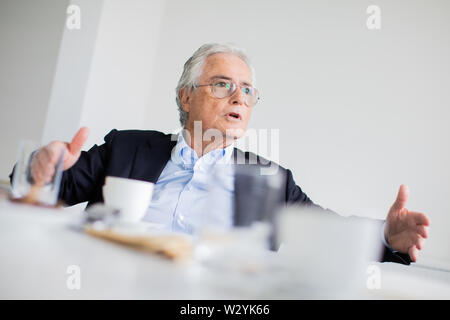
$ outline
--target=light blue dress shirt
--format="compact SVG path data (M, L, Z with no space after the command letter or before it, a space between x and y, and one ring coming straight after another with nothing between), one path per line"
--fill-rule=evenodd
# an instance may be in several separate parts
M177 145L173 148L171 156L154 187L151 203L142 221L160 224L162 229L167 230L192 234L201 227L206 225L222 228L229 228L232 224L234 184L234 176L231 163L231 159L233 151L233 144L223 149L217 149L209 152L199 158L196 153L186 142L181 132L178 136Z

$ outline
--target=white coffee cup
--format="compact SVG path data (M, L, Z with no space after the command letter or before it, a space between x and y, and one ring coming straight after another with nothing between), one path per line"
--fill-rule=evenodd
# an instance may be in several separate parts
M127 222L139 222L143 217L151 201L154 184L150 182L125 178L111 176L107 176L105 180L105 184L103 187L103 195L105 204L120 210L120 220Z

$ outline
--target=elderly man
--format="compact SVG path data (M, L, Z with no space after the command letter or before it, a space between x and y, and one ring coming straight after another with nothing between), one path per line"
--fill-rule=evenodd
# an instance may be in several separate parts
M143 219L161 223L174 230L187 231L195 221L191 217L195 207L205 201L205 189L201 187L204 177L219 161L228 165L236 155L244 155L245 160L253 156L259 161L259 157L233 148L233 141L244 135L254 106L259 100L258 90L253 87L254 73L247 57L241 49L229 45L207 44L200 47L186 63L176 90L176 99L180 114L180 121L185 130L175 137L156 131L122 131L112 130L105 138L105 143L99 146L95 145L88 152L80 151L88 135L88 128L81 128L70 143L55 141L42 148L35 154L31 163L31 173L36 182L42 184L51 179L59 155L64 151L63 173L59 197L69 205L87 201L88 205L103 201L102 188L106 176L111 175L154 182L155 186L152 203ZM408 196L408 187L401 185L395 201L387 215L382 242L386 245L383 261L393 261L407 264L416 260L426 238L429 220L425 214L407 210L405 206ZM291 171L280 167L280 171L286 182L282 189L285 202L317 207L294 182ZM219 196L225 199L233 199L233 184ZM231 216L232 207L224 207L224 216ZM203 137L213 130L214 139ZM200 137L194 133L200 129Z

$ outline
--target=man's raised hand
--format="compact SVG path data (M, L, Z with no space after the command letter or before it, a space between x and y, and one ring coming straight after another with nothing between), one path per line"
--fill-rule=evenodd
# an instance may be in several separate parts
M59 141L53 141L47 145L41 148L33 158L31 164L31 173L33 178L36 183L41 185L50 182L55 172L55 167L62 153L64 153L63 164L63 170L67 170L75 164L80 156L82 147L89 135L89 129L86 127L82 127L77 132L70 143Z
M429 218L424 213L411 211L405 208L405 206L409 196L409 188L405 185L401 185L399 189L397 197L394 203L391 207L387 216L386 220L385 237L389 245L395 250L404 253L408 253L413 262L417 261L418 257L418 251L422 249L424 244L424 239L428 237L428 230L427 228L430 224Z

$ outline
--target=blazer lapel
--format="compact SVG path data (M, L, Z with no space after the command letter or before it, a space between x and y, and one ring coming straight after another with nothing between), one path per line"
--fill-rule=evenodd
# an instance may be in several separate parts
M153 141L147 141L147 144L138 147L135 155L132 170L131 168L130 178L140 180L156 183L159 177L170 158L172 149L176 145L177 139L173 140L172 135L168 135L160 139Z

